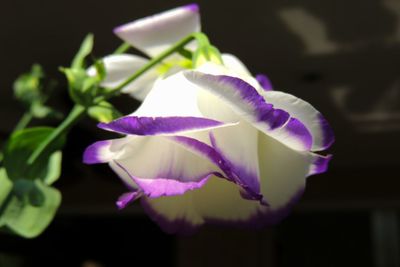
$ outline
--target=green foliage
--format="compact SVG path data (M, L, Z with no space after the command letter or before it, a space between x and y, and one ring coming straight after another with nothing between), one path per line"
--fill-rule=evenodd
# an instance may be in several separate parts
M92 105L96 97L103 92L103 87L102 89L100 85L101 81L105 78L106 74L104 63L100 60L96 60L93 66L96 71L95 75L89 75L87 70L88 64L86 63L86 59L92 52L94 39L92 34L89 34L84 40L70 67L68 68L59 68L65 75L68 81L69 93L74 102L78 104L83 106L88 107Z
M1 209L1 208L6 201L12 189L13 185L12 181L10 181L4 168L1 168L0 171L0 211Z
M54 83L47 84L45 87L44 82L44 72L41 66L36 64L32 66L30 73L25 73L18 77L14 83L14 95L25 107L34 118L44 118L48 117L61 118L62 114L49 107L45 105L45 103L51 91L54 86Z
M61 162L61 156L53 154L58 150L61 149L65 141L65 136L62 136L40 155L33 165L26 162L33 152L54 130L53 128L45 127L38 127L36 128L30 128L18 131L11 135L5 147L4 154L4 167L6 168L8 176L11 180L24 179L32 180L37 179L54 181L54 174L59 173L59 166Z
M59 150L63 145L66 137L62 136L40 155L38 159L31 165L27 163L29 157L33 152L54 130L53 128L43 127L37 127L17 131L12 134L6 144L4 152L4 168L0 168L0 226L2 230L7 229L23 237L30 238L37 236L44 231L53 218L61 201L61 194L55 189L49 186L59 178L61 172L61 163L62 155Z
M94 38L93 34L88 34L85 38L80 47L71 64L71 68L76 69L80 69L85 67L85 59L92 51L93 50Z
M117 110L109 103L105 101L103 101L96 105L89 108L88 111L88 115L92 118L100 122L108 123L109 122L118 118L122 116L122 114Z
M6 228L19 235L26 238L32 238L37 236L45 230L52 220L61 202L61 195L59 191L47 185L39 180L34 181L36 182L32 182L35 192L29 191L30 202L17 194L12 195L2 213L0 219L0 227Z

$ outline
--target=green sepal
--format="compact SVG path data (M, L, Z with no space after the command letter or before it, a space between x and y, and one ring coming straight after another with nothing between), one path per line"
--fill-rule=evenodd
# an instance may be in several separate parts
M58 208L61 202L61 193L56 189L46 185L41 180L36 180L34 183L34 187L41 195L41 205L32 205L32 203L21 198L16 195L13 195L7 205L4 209L1 217L0 218L0 226L6 227L14 233L26 238L34 238L43 232L48 226L53 219Z
M95 106L90 107L88 110L88 115L92 118L100 122L107 123L118 118L122 116L122 114L112 105L108 102L105 101L101 102Z
M35 150L55 129L48 127L37 127L35 128L29 128L14 132L9 139L5 147L3 164L7 171L8 176L11 180L26 179L31 180L40 179L44 181L49 181L53 182L58 178L54 178L55 174L59 175L60 171L59 170L61 163L61 156L53 154L60 150L65 142L65 137L64 135L59 138L47 149L40 156L35 162L35 163L31 165L27 163L28 159Z
M85 68L85 58L92 52L93 48L94 38L93 34L88 34L82 43L78 52L75 56L71 64L71 68L73 69L77 69L77 68L81 69Z
M211 45L207 45L209 46L201 46L194 52L193 57L193 64L196 68L197 67L207 62L211 62L222 65L223 63L221 55L218 49Z

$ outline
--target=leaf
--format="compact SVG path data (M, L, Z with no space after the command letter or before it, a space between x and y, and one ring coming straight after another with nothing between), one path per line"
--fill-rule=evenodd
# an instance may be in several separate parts
M90 107L88 110L88 115L92 118L100 122L107 123L118 118L122 116L122 114L117 110L109 103L105 101L102 102L95 106Z
M4 168L1 168L0 171L0 211L2 206L3 205L11 191L12 191L13 185L12 181L10 181Z
M13 196L4 211L0 220L0 225L5 225L12 231L17 234L26 238L32 238L37 236L44 231L53 219L58 208L61 202L61 195L59 191L46 185L39 180L35 182L36 188L40 191L43 196L43 202L41 206L33 206L30 202L25 202L16 196Z
M82 43L78 52L75 56L72 62L71 67L71 68L75 69L76 68L84 68L84 61L87 56L91 53L93 48L94 38L93 34L88 34Z
M87 70L76 68L61 68L61 71L65 74L68 81L69 89L69 93L74 102L83 106L87 106L91 105L94 97L99 87L101 81L98 76L89 76L86 71Z
M62 152L60 151L56 151L50 156L48 164L48 170L46 175L43 179L44 183L48 185L52 185L61 176Z
M60 156L54 156L53 153L60 149L65 142L65 136L63 136L54 142L49 149L48 149L36 160L34 164L30 165L27 164L28 159L33 152L54 130L53 128L45 127L37 127L35 128L29 128L15 132L10 138L6 145L4 152L4 167L6 168L8 176L11 180L24 179L31 179L29 180L40 179L46 181L54 182L57 178L55 178L55 174L59 174L59 170L60 166L56 166L56 164L62 165Z

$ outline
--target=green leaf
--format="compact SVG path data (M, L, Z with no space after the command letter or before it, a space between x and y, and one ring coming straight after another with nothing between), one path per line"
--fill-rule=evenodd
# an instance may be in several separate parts
M0 209L6 200L11 191L12 191L13 185L12 181L8 178L6 171L4 168L0 168Z
M40 191L43 197L42 205L38 206L35 206L18 198L17 196L13 196L4 211L0 219L0 225L5 225L12 231L17 234L26 238L32 238L37 236L44 231L53 219L58 208L61 202L61 195L59 191L46 185L40 181L36 181L35 184L36 188Z
M98 105L90 107L88 110L88 115L92 118L100 122L107 123L118 118L122 116L122 114L117 110L109 103L105 101L103 101L98 104Z
M93 48L94 38L93 34L88 34L82 43L78 52L74 58L71 65L71 68L75 69L76 68L85 68L84 59L91 53Z
M52 185L61 176L62 156L62 152L60 151L56 151L50 156L48 164L48 170L46 175L43 180L47 185Z
M60 166L56 167L56 163L61 164L60 156L54 156L53 153L60 149L65 142L65 136L60 137L57 141L53 143L51 147L41 154L34 164L30 165L27 163L28 159L33 152L54 130L53 128L45 127L37 127L35 128L29 128L15 132L10 138L6 145L4 152L4 167L6 168L8 176L11 180L24 179L31 179L29 180L39 179L51 181L55 180L54 176L58 173Z
M87 70L77 68L73 69L74 68L61 68L61 71L65 74L68 81L69 89L69 93L74 102L83 106L88 106L92 104L93 99L96 95L101 81L99 76L89 76L86 71Z

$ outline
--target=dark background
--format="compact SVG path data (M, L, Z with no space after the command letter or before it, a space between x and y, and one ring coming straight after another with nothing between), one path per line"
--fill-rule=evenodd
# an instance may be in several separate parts
M400 205L399 158L400 140L400 0L320 1L313 0L200 1L203 30L220 50L235 54L255 73L267 73L276 89L289 92L312 103L330 122L336 134L336 142L329 152L334 154L329 173L309 178L306 193L291 215L280 225L256 232L212 227L206 227L193 237L179 237L162 233L143 213L139 204L122 211L116 211L114 201L124 188L115 175L105 166L84 166L81 162L82 151L87 145L100 138L101 133L90 120L86 120L73 130L65 151L62 177L56 185L63 193L62 207L49 229L39 239L27 240L5 235L0 236L0 267L7 266L126 266L133 266L147 264L173 266L399 266L399 237L397 216ZM58 66L67 66L87 32L95 33L95 55L100 57L113 51L121 42L111 33L114 27L138 18L188 3L184 1L49 1L24 1L2 2L0 10L0 98L1 138L5 138L24 111L12 97L12 83L19 74L28 70L35 61L42 64L49 76L59 79L60 85L53 104L66 112L71 106L62 76L58 71ZM132 112L138 105L136 101L120 98L114 101L123 112Z

